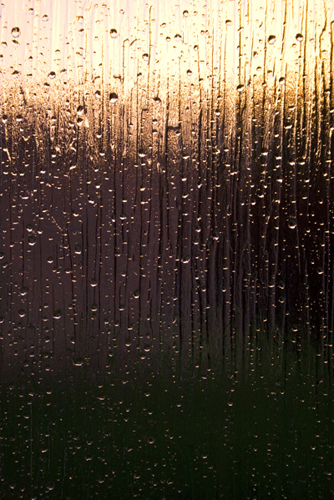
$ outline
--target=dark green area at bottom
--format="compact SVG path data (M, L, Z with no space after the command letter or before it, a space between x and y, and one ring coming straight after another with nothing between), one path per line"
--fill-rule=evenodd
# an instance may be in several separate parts
M133 373L125 384L111 373L99 379L86 367L73 367L72 375L64 380L43 379L23 385L18 383L1 387L1 416L0 449L1 456L0 485L1 499L133 499L241 499L297 499L334 498L334 445L331 367L322 372L314 368L318 360L302 359L288 352L280 369L268 362L266 367L258 358L255 365L250 364L243 374L234 372L215 374L211 371L186 376Z

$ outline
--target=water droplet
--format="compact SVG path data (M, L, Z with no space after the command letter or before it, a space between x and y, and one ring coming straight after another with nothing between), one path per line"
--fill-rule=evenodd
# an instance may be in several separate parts
M237 86L237 91L241 93L244 89L244 85L241 84Z
M110 93L109 100L111 104L115 104L116 103L118 99L118 95L115 93Z
M148 444L154 444L155 443L155 439L152 437L148 437L147 440Z
M53 315L53 318L57 320L61 318L61 310L59 309L55 311Z
M21 73L17 70L14 70L12 73L13 78L17 78L20 74Z
M44 16L43 14L42 21L44 22L48 22L49 18L47 14L45 14Z
M133 292L134 298L139 298L140 294L139 290L136 290Z
M11 31L11 36L12 34L13 38L19 38L20 34L21 34L20 29L19 27L13 27Z
M34 13L34 9L32 7L28 9L28 13L31 15L35 14Z
M142 55L142 59L146 62L150 61L149 60L149 54L147 53L145 53Z
M114 39L117 38L118 34L116 29L111 29L110 32L111 39L112 38Z
M188 10L184 10L183 13L183 17L187 18L189 15L189 14Z
M98 283L96 279L94 277L91 281L91 285L92 287L96 287Z
M285 81L285 79L286 78L282 77L279 79L279 83L280 85L284 85Z
M182 36L180 34L176 34L174 38L176 42L181 42L182 40Z
M34 246L36 242L36 237L35 235L32 235L28 236L28 242L29 246Z
M20 309L18 312L19 316L22 318L26 316L26 311L24 309Z
M54 79L56 77L56 73L53 71L51 71L48 76L50 80L51 79Z
M295 39L299 42L302 42L304 38L302 34L300 33L298 33L295 38L297 38Z
M228 19L225 21L225 23L227 26L231 26L232 24L232 20Z
M276 40L276 36L274 35L270 35L268 38L268 43L271 45L275 44Z
M290 229L295 229L297 225L297 224L296 220L292 218L291 220L290 218L288 225Z
M52 491L54 489L55 485L55 483L51 481L49 482L48 482L46 486L48 491Z
M77 113L80 117L82 115L84 111L84 107L80 105L77 107Z

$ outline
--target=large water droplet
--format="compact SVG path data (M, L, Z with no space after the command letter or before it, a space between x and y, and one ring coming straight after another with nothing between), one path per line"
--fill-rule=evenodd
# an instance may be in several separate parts
M275 44L276 40L276 36L274 35L270 35L268 38L268 43L272 45Z
M118 34L116 29L111 29L110 32L111 39L112 38L114 39L117 38Z

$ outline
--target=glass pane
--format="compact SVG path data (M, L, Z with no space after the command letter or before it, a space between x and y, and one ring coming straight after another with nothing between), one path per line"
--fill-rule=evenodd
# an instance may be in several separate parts
M0 184L0 398L0 496L7 499L141 498L190 499L331 498L333 494L333 426L334 235L334 181L332 158L334 119L333 62L333 7L331 1L265 2L245 0L177 1L3 0L1 5Z

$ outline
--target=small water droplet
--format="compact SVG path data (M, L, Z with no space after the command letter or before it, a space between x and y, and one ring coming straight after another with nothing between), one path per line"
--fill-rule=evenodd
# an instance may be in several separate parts
M285 81L285 79L286 78L282 77L279 79L279 83L280 85L284 85Z
M20 34L21 34L20 29L19 27L13 27L11 31L11 36L12 34L13 38L19 38Z
M270 35L268 38L268 43L271 45L275 44L276 40L276 36L274 35Z
M112 38L114 39L117 38L118 34L116 29L111 29L110 32L111 39Z
M237 86L237 91L241 93L244 89L244 85L241 84Z
M150 61L149 60L149 54L147 53L145 53L142 55L142 59L146 62Z
M227 26L231 26L232 24L232 20L228 19L225 21L225 23Z
M290 219L288 225L290 229L295 229L297 225L297 223L295 219Z
M111 104L115 104L116 103L118 99L118 95L115 93L110 93L109 100Z
M47 486L47 490L50 491L52 491L54 489L55 485L55 483L51 481L49 482L48 482L46 486Z
M20 74L21 73L17 70L14 70L12 73L13 78L17 78Z
M302 42L304 38L302 34L300 33L298 33L295 38L297 38L295 39L299 42Z
M19 316L22 318L26 316L26 311L24 309L20 309L18 312Z
M189 14L188 10L184 10L183 13L183 17L187 18L189 15Z
M56 73L53 71L51 71L48 76L50 80L51 79L54 79L56 77Z
M176 42L181 42L182 40L182 36L180 34L176 34L174 38Z
M32 235L28 236L28 242L29 246L34 246L36 242L36 237L35 235Z
M45 14L44 16L43 14L42 21L44 22L48 22L49 18L47 14Z
M61 318L61 310L59 309L55 311L53 315L53 318L57 320Z

